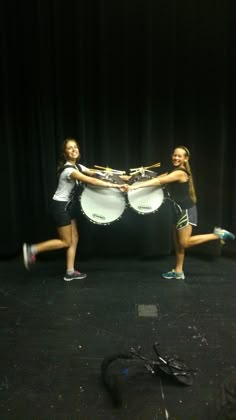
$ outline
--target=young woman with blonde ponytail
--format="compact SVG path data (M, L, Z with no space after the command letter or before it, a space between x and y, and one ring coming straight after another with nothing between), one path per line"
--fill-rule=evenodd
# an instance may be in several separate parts
M161 186L166 185L169 192L170 198L173 203L176 210L176 219L174 227L174 239L176 259L176 264L174 269L162 274L162 277L168 279L185 279L183 268L185 255L185 249L206 242L220 239L222 244L226 240L231 239L235 239L235 235L228 231L219 227L215 227L212 233L196 235L192 236L192 226L197 226L197 213L196 202L197 202L193 178L189 162L190 156L189 150L184 146L177 146L172 153L172 161L173 169L169 172L158 176L149 180L137 183L128 187L129 190L150 186Z

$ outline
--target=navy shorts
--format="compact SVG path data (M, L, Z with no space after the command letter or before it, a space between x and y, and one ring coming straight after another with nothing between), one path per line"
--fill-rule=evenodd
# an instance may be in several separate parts
M55 223L57 228L69 225L71 224L71 220L75 219L77 217L78 209L76 205L76 203L69 203L60 201L52 200L50 207L50 212Z
M194 206L188 209L181 210L180 214L177 216L176 225L176 229L179 230L186 227L186 226L190 224L190 225L197 226L197 208L195 204Z

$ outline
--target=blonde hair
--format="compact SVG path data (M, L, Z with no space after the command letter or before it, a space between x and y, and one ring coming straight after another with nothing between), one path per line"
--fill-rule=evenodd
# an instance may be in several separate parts
M189 162L190 156L190 152L188 148L184 146L180 145L182 146L177 146L176 149L179 148L183 150L184 150L186 157L188 158L184 164L185 166L185 168L189 175L189 193L193 203L196 203L197 201L196 193L194 184L193 177L191 169Z

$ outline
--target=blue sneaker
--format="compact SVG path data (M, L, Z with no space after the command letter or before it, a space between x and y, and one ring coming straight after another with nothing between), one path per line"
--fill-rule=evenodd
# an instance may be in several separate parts
M173 268L171 271L161 274L162 277L166 279L185 279L185 277L184 272L176 272Z
M232 233L226 230L219 227L215 227L213 233L217 235L220 239L222 244L224 244L226 240L233 240L235 239L235 235Z

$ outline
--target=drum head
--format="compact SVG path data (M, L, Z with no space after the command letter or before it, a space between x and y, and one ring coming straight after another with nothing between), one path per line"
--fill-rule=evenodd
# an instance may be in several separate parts
M131 207L137 212L141 214L147 214L152 213L158 210L162 203L163 203L164 197L163 189L160 187L153 186L155 187L145 187L134 190L130 190L128 193L128 201ZM137 183L133 183L134 186Z
M89 219L93 223L104 225L109 224L120 218L124 211L126 206L125 196L116 188L108 188L98 187L87 185L81 195L80 200L82 211Z

